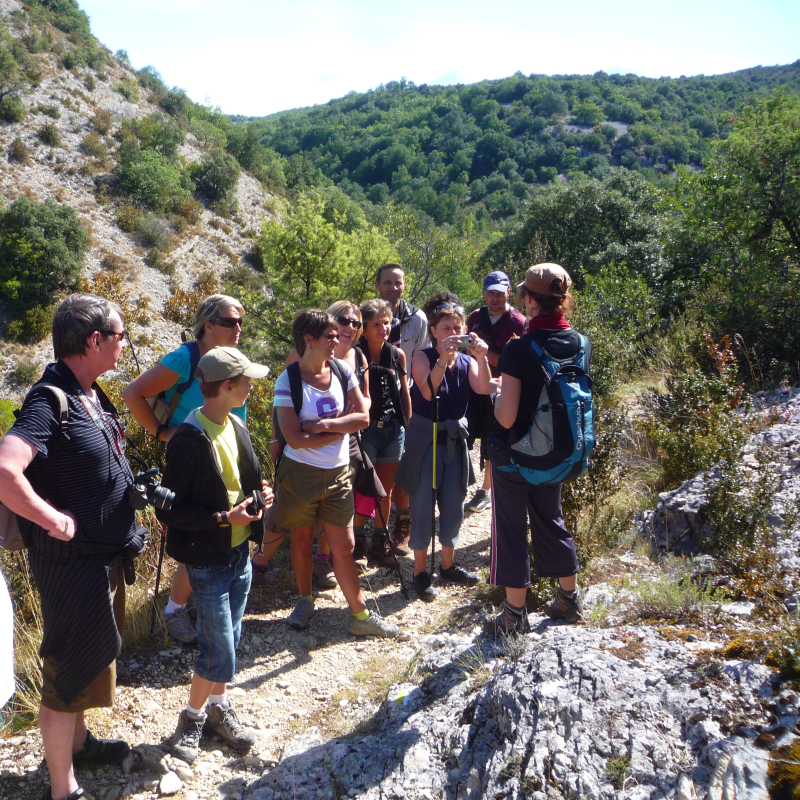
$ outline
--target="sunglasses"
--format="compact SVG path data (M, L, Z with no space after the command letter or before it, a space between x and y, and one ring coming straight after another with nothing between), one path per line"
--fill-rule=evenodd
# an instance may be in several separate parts
M106 337L115 341L120 342L125 338L126 334L126 330L124 328L122 331L100 330L99 333Z
M361 322L356 319L352 319L344 316L340 316L336 318L338 324L343 327L350 326L358 330L361 326Z
M237 326L242 327L242 317L220 317L212 320L213 324L226 328L233 329L237 327Z
M324 338L329 340L331 341L335 339L338 339L338 333L334 333L330 333L323 334L320 338Z
M452 303L447 303L439 305L435 308L433 313L437 313L441 311L454 311L455 313L462 314L464 313L464 309L460 306Z

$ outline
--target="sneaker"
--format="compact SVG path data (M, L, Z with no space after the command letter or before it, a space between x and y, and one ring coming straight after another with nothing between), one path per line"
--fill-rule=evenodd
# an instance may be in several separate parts
M484 631L496 638L499 636L509 636L528 632L530 629L526 610L520 616L508 610L505 603L502 609L496 616L487 617L484 621L483 626Z
M399 634L399 627L385 620L377 612L372 612L369 618L363 621L358 620L355 616L351 615L351 619L348 631L350 634L358 636L372 636L384 638L393 638Z
M480 487L475 493L472 499L465 504L464 511L468 513L485 510L491 506L491 497L490 492Z
M383 566L394 567L394 559L388 539L388 536L384 534L375 534L372 538L369 550L369 557Z
M312 578L317 587L321 590L333 589L338 587L338 581L334 574L331 563L330 558L323 559L315 557L313 565Z
M166 625L167 631L171 638L180 643L190 645L198 645L198 639L197 632L191 620L190 611L186 605L184 608L170 614L163 614Z
M311 618L314 614L314 604L313 600L309 601L306 596L301 596L298 600L288 619L288 624L291 629L298 630L303 630L309 627Z
M118 740L99 740L88 730L83 748L73 755L73 765L76 767L112 765L121 763L130 752L130 747L126 742Z
M584 610L580 590L576 590L572 597L565 594L559 586L553 599L545 605L543 610L546 615L555 620L562 620L569 624L573 624L582 621Z
M413 576L413 585L416 592L420 599L427 601L433 600L438 595L437 591L433 588L431 579L429 573L425 571Z
M80 800L87 797L86 796L83 788L79 788L73 792L69 794L66 800ZM42 800L52 800L51 788L52 787L48 786L42 796Z
M197 756L206 716L205 714L196 717L183 708L179 716L178 725L172 739L171 751L173 755L188 764L193 763Z
M470 572L458 564L454 563L450 568L445 569L440 567L439 574L443 580L450 582L468 585L473 585L478 583L480 579L476 573Z
M255 744L255 737L252 731L242 726L232 706L224 707L218 704L208 706L206 719L203 728L203 732L209 735L214 735L220 738L233 748L240 750L247 750Z
M355 537L355 542L353 554L353 558L356 564L362 569L366 569L368 565L366 536L361 535Z
M392 535L392 539L396 552L400 555L407 556L413 552L408 545L408 541L410 537L410 532L411 522L410 517L405 516L397 518Z

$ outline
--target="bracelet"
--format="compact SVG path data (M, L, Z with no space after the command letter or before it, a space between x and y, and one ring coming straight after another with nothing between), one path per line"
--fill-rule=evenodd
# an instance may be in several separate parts
M170 426L164 423L160 423L157 428L155 435L155 438L157 441L161 441L161 434Z
M446 363L443 365L442 365L437 358L436 366L438 366L443 369L446 369L447 367L447 363Z

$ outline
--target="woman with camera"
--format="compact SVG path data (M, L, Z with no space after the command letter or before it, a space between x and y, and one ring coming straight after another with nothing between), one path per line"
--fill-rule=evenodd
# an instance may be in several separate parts
M478 583L478 576L454 562L454 553L464 515L463 505L468 485L475 481L467 448L468 432L466 414L471 390L479 394L489 394L491 382L486 343L474 334L469 341L465 336L465 315L457 297L448 292L441 292L430 298L422 309L428 318L430 337L434 346L417 352L412 361L413 385L411 391L412 415L407 432L405 450L394 481L410 495L412 524L409 546L414 550L414 586L421 599L430 600L437 596L426 564L428 547L433 535L433 421L438 416L438 431L436 443L436 497L440 518L439 536L442 549L440 574L443 580L465 584Z
M240 337L244 310L239 300L226 295L216 294L204 298L198 306L192 330L194 341L185 343L162 358L157 364L134 379L124 390L123 397L134 417L145 430L160 441L168 442L190 411L203 405L204 400L200 390L200 384L194 373L200 358L216 346L237 347ZM164 618L168 632L173 639L185 644L197 644L197 632L188 613L187 603L192 592L185 565L179 564L172 581L169 601L164 610ZM179 392L179 399L168 425L159 422L147 400L165 392L164 400L168 405L173 402L175 393ZM266 537L264 548L274 551L283 540L279 537ZM231 412L246 421L246 407L242 405ZM266 561L273 552L265 553Z

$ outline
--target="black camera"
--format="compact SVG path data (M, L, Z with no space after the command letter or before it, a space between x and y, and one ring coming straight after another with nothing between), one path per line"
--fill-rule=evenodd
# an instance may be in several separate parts
M246 507L246 511L251 516L255 516L258 512L267 507L261 490L257 489L252 492L251 501Z
M175 498L175 493L161 486L158 476L160 472L156 467L136 474L133 483L128 489L128 502L133 509L144 510L148 505L152 505L158 510L169 510Z

